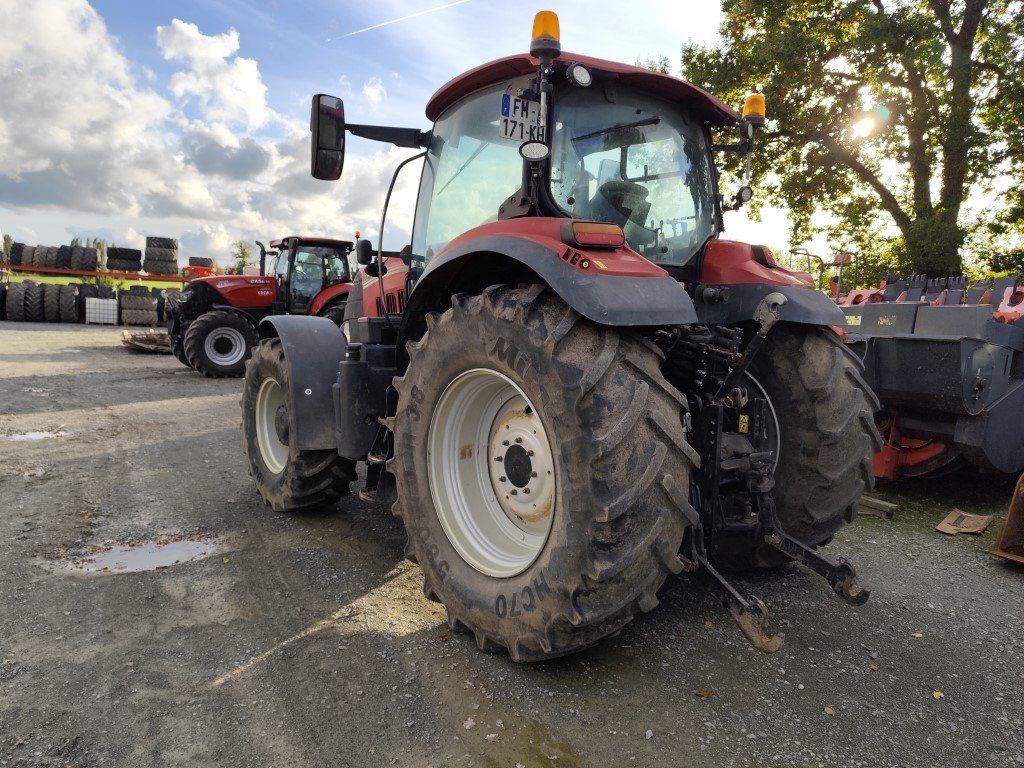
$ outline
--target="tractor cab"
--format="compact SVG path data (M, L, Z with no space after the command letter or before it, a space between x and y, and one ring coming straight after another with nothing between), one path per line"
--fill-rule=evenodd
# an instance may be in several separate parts
M354 247L352 242L328 239L292 236L271 241L270 247L278 252L265 274L273 275L276 280L278 302L283 304L282 310L292 314L309 314L315 300L319 298L321 293L334 286L347 286L352 283L353 269L349 259Z

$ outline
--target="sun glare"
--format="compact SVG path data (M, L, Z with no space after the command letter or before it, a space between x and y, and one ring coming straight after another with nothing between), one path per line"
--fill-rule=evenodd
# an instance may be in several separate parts
M872 134L877 126L877 121L873 116L869 116L860 120L852 125L851 130L852 135L856 138L866 138Z

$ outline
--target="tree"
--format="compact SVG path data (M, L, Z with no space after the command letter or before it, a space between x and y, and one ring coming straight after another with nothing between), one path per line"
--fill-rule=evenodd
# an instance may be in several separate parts
M10 255L14 240L10 234L4 234L2 246L3 261L8 262L10 261Z
M231 256L235 259L234 270L236 274L242 274L244 267L249 264L251 256L251 249L249 244L245 241L238 241L234 244Z
M741 103L744 94L758 89L766 94L770 121L760 138L758 161L769 193L790 208L796 242L807 238L815 211L830 213L839 221L828 231L864 249L878 247L887 222L893 225L912 270L937 276L962 273L961 245L982 223L1015 230L1022 228L1020 202L994 194L994 183L1005 174L1024 181L1024 111L1024 3L1019 0L901 0L847 1L723 0L722 42L712 47L683 46L683 75L733 103ZM973 195L989 196L994 203L972 213L964 204Z

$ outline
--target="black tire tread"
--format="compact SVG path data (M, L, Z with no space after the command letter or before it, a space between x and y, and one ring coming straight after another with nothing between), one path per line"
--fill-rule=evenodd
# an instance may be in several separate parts
M26 284L24 303L24 320L28 322L45 322L44 297L42 285L34 283Z
M46 322L59 322L60 318L60 290L61 286L58 284L47 283L42 285L43 293L43 313Z
M271 371L285 392L289 391L289 369L280 338L272 338L260 341L247 363L241 405L243 414L242 423L243 447L247 456L249 473L254 479L257 489L267 506L278 512L295 512L332 504L349 493L350 483L356 480L356 462L340 456L333 450L300 451L289 445L289 459L282 474L275 475L269 471L260 459L255 427L255 413L256 395L267 371Z
M25 306L26 292L28 287L27 283L22 282L9 284L5 308L6 319L10 321L25 321Z
M844 524L854 521L860 496L874 487L871 457L883 445L872 415L879 407L878 400L862 379L863 365L831 330L807 326L783 325L773 330L751 366L751 373L765 386L782 423L783 448L776 474L775 504L780 523L789 534L815 547L827 543ZM716 563L724 568L744 570L753 567L774 567L788 560L770 546L762 545L747 557L739 556L727 562Z
M411 364L405 375L394 380L399 393L399 409L392 423L398 443L410 439L417 426L403 415L402 403L409 403L413 386L429 386L417 373L421 356L446 354L445 343L432 340L468 338L465 334L487 328L489 316L517 326L516 335L581 374L577 378L545 381L545 389L562 387L568 402L576 402L575 417L593 449L567 480L561 499L575 493L588 500L595 511L589 529L577 533L587 537L587 566L568 584L550 584L551 591L570 596L551 606L544 623L516 636L521 627L497 625L475 606L465 604L432 569L430 554L421 538L410 536L410 550L424 570L424 594L445 604L451 627L469 627L481 649L505 649L514 661L533 661L571 653L596 643L659 603L655 594L670 574L681 572L685 563L677 556L687 525L697 517L686 496L671 493L676 485L686 489L696 453L686 444L680 418L686 402L660 373L660 353L643 339L589 322L540 286L525 289L494 286L480 295L457 295L444 315L428 317L428 331L420 341L407 344ZM412 467L399 467L391 463L400 491L392 512L410 527L414 515L433 514L416 482ZM598 401L622 403L619 409L591 408ZM475 315L486 319L481 323L464 322Z

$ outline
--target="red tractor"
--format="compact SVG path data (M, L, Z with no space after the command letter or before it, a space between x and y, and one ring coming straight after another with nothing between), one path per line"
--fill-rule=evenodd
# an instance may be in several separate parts
M504 649L516 660L545 659L591 646L658 604L657 592L669 575L704 570L720 583L745 634L762 651L777 649L762 602L740 594L721 571L773 567L797 559L825 577L838 595L857 605L866 599L851 565L817 550L855 517L858 498L872 484L871 455L880 442L872 417L878 403L861 378L861 364L832 329L844 319L841 310L804 276L782 267L766 248L721 239L723 206L714 159L716 151L751 153L755 129L765 121L763 97L748 98L743 115L691 83L647 69L561 52L555 14L540 13L529 53L487 63L442 86L425 107L432 130L346 124L342 100L318 94L312 108L312 174L333 181L342 173L346 133L421 150L398 166L421 169L411 244L401 252L411 289L403 305L347 307L341 331L325 317L265 317L245 378L242 427L249 466L259 493L273 510L292 511L335 502L357 479L357 465L367 464L360 496L391 506L408 531L408 554L423 570L425 595L445 605L450 626L471 631L481 649ZM739 131L734 143L715 143L721 131ZM735 205L751 197L744 186Z
M259 275L212 275L191 280L183 290L177 303L168 313L168 329L174 354L181 362L210 377L242 376L252 349L259 341L258 325L262 319L272 315L293 314L325 317L340 325L354 284L361 290L362 282L377 274L378 265L373 263L369 241L352 242L322 238L292 236L270 242L271 251L257 241L261 251ZM396 254L389 253L383 260L385 299L398 307L404 302L406 267ZM367 298L379 297L381 281L372 281ZM268 255L271 259L269 274L267 268Z

